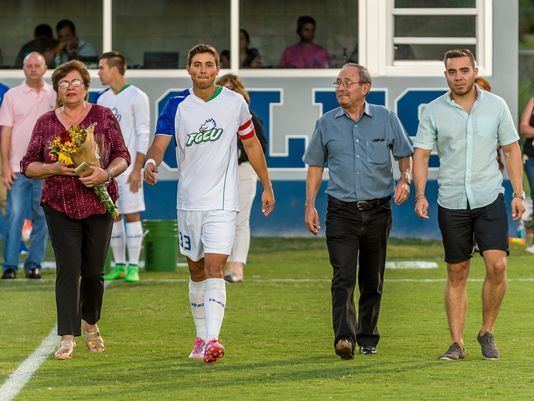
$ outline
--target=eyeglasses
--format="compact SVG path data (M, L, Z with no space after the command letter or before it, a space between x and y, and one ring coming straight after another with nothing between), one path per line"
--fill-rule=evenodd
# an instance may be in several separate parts
M361 81L354 82L347 80L344 81L336 80L333 84L335 88L338 88L342 86L346 88L349 88L354 85L360 84L363 82Z
M78 79L74 79L74 80L70 82L65 80L61 81L58 83L58 87L59 87L63 89L67 89L72 86L73 88L77 88L82 86L84 84L83 81L82 81Z

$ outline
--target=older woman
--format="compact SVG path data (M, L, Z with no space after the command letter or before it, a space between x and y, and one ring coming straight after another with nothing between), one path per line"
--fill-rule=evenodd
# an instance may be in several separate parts
M95 185L107 183L110 196L115 201L118 196L117 187L113 179L127 168L130 158L117 121L110 109L87 103L90 76L84 64L74 60L59 66L52 75L52 83L58 97L58 107L40 117L35 125L27 152L21 163L21 173L30 178L45 178L41 199L55 255L57 269L56 286L56 300L58 320L58 333L62 338L55 355L56 359L71 359L75 345L74 337L81 335L81 324L85 332L85 342L90 352L103 352L104 344L97 325L100 318L104 288L103 268L114 221L92 189ZM95 123L94 136L99 148L101 166L92 166L92 173L82 179L77 176L73 167L60 164L50 154L52 139L74 126L85 128Z
M240 212L237 218L235 237L231 255L229 255L224 277L226 281L233 282L241 282L244 277L244 268L246 264L250 245L250 226L249 222L252 205L256 192L257 176L249 162L241 141L239 139L238 147L239 204ZM239 77L233 74L226 74L217 80L217 85L223 86L242 95L247 103L250 104L250 97ZM257 137L265 153L267 147L267 143L262 122L260 118L251 110L250 110Z

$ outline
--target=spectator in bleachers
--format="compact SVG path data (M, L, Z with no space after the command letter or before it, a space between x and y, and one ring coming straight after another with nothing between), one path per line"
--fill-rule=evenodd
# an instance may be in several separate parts
M245 68L261 68L262 66L261 56L257 48L249 48L250 42L250 37L247 31L243 29L240 29L240 45L239 58L240 67ZM231 61L230 60L230 52L227 48L220 53L220 64L221 68L226 69L230 68Z
M262 67L261 56L257 48L250 48L250 37L248 33L245 29L240 29L240 66L247 68L258 68Z
M56 28L59 41L58 52L59 60L56 60L56 64L64 63L70 60L76 59L84 61L95 61L98 55L96 50L93 45L78 37L77 38L76 28L73 22L67 19L63 19L57 23Z
M220 63L221 69L229 69L230 67L230 52L227 48L220 53Z
M52 28L47 24L38 24L34 30L34 39L24 44L19 51L14 64L14 67L18 68L22 68L24 58L30 53L35 51L41 53L45 59L46 63L49 68L54 68L54 63L53 54L58 43L54 38Z
M279 63L279 68L329 68L331 64L331 59L327 50L317 44L313 43L315 34L316 22L311 16L300 16L297 21L297 33L300 39L299 43L286 48Z

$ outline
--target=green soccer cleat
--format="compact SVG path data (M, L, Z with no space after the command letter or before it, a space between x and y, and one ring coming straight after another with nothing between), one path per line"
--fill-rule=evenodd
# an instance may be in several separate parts
M138 272L139 272L139 269L137 265L128 265L126 278L125 276L124 280L127 282L137 282L140 280Z
M107 281L111 281L125 278L127 274L126 264L116 264L114 268L108 273L104 275L104 280Z

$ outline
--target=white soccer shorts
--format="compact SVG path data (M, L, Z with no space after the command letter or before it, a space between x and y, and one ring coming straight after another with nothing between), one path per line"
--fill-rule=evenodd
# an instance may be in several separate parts
M236 220L238 212L225 210L199 211L177 210L178 226L178 237L180 253L195 261L202 259L205 253L210 253L230 255L232 249L235 233Z
M120 196L116 203L119 214L123 215L145 211L145 206L143 188L143 183L141 180L141 187L138 192L133 193L130 189L130 184L127 181L132 169L128 169L123 173L114 179L117 181Z

